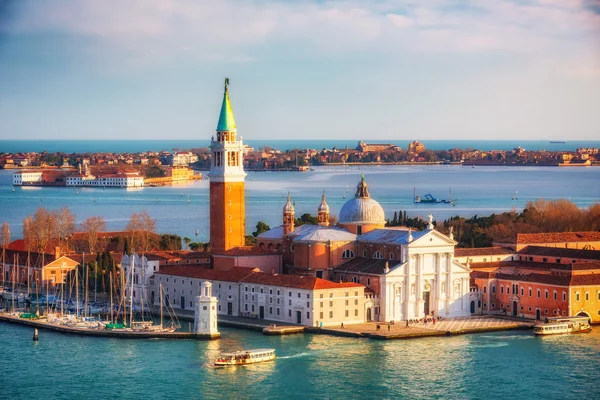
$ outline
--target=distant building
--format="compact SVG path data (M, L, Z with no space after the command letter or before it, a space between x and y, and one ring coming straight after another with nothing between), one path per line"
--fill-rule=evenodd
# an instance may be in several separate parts
M41 184L43 180L43 171L20 171L13 174L13 186L19 186L35 184Z
M393 144L380 144L366 143L363 141L359 141L356 150L364 153L371 152L378 152L390 150L393 151L399 151L402 149L398 146Z
M66 186L93 187L121 187L125 188L130 187L144 187L144 178L137 172L121 172L114 174L105 174L95 177L91 175L79 174L71 175L66 178Z
M425 146L421 143L417 141L414 141L409 144L408 152L412 154L418 154L424 151L425 151Z

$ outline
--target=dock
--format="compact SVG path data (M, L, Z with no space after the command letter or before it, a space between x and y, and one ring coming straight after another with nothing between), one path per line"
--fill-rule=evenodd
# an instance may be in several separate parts
M124 339L185 339L208 340L220 339L220 334L197 334L190 332L161 332L139 331L118 331L107 329L90 329L52 324L45 321L45 319L33 319L33 320L21 318L17 315L12 315L5 313L0 315L0 322L4 322L29 326L35 328L63 333L83 336L104 337Z

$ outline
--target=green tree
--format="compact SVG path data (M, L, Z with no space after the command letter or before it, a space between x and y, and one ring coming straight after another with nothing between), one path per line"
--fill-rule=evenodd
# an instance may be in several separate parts
M269 230L270 230L270 228L267 224L262 221L259 221L256 226L256 231L252 233L252 235L254 238L263 233Z

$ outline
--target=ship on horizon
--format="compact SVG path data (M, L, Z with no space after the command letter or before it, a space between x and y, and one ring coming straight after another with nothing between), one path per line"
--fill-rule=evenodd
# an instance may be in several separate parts
M567 143L568 142L562 140L558 140L552 141L551 139L550 143L561 144Z

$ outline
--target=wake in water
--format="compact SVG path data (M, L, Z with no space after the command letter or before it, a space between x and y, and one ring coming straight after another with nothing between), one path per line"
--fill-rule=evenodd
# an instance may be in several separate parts
M536 338L532 335L505 335L501 336L485 335L481 335L477 337L480 338L498 340L503 340L501 341L510 340L517 340L532 339Z
M293 355L277 357L277 359L288 359L297 358L307 356L311 353L305 352L303 353L301 353Z

